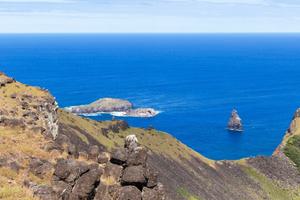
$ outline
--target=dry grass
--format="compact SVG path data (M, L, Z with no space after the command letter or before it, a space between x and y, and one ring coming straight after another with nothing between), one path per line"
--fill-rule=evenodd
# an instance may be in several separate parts
M101 180L100 178L101 183L103 183L105 185L109 186L118 184L118 181L116 180L115 179L113 176L106 176L108 177L101 176Z
M16 129L5 127L0 127L0 155L4 156L6 155L8 156L15 155L15 158L24 158L32 156L49 160L53 160L54 159L49 152L46 152L43 148L47 143L47 142L41 134L36 134L26 131L20 129Z
M0 191L0 199L19 199L24 195L24 199L35 199L23 193L27 193L27 190L22 187L24 180L29 180L38 184L44 184L48 185L50 184L53 171L49 171L48 173L44 175L42 179L28 172L29 165L31 157L34 157L47 160L53 163L58 156L57 154L53 154L45 151L43 148L47 142L44 137L40 134L36 134L29 132L17 129L0 127L0 156L3 158L7 158L20 164L24 169L21 169L18 173L9 168L0 168L0 177L2 178L0 181L1 185L0 186L1 193ZM6 190L11 187L13 192L15 189L16 195ZM14 182L14 186L10 186L10 182Z
M18 173L8 168L4 167L0 168L0 199L11 200L37 200L37 198L34 198L32 192L28 189L24 187L21 186L20 182L22 179L22 173Z
M33 197L33 194L27 189L18 185L0 185L0 199L7 200L38 200L38 198Z

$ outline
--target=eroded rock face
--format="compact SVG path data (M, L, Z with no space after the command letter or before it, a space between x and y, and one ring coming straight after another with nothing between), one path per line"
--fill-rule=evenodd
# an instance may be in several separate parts
M227 128L229 129L227 130L234 131L243 131L243 127L241 121L241 119L238 114L237 110L234 109L231 113L231 116L229 120Z
M12 93L12 90L7 87L8 85L12 85L12 88L19 88L23 87L24 91L27 87L17 82L13 79L4 75L3 73L0 73L0 91L3 95L2 103L3 105L0 109L0 126L19 127L23 129L27 129L40 133L48 137L56 138L58 134L58 120L57 111L58 107L57 103L54 98L49 93L44 90L35 88L37 95L28 93L26 91L20 92L16 92ZM10 105L15 105L13 107Z

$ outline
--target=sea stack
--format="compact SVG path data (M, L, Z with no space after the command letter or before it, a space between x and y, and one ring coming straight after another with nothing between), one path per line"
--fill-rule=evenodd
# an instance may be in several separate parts
M231 116L229 120L227 128L228 128L228 130L237 132L241 132L243 131L243 127L241 121L242 121L238 114L237 110L235 109L233 109L231 113Z

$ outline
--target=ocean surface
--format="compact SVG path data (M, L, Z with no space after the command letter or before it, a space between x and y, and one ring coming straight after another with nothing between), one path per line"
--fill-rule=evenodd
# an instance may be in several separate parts
M133 118L125 118L131 126L145 127L152 126L160 130L168 132L198 152L212 159L237 159L249 156L264 155L271 155L274 150L280 142L290 122L295 111L300 105L300 34L193 34L189 35L167 34L155 35L139 34L59 35L29 35L0 35L0 70L22 82L32 85L40 86L49 89L62 107L88 103L103 97L112 97L128 99L137 107L152 107L163 112L156 117L151 119ZM243 121L245 131L241 133L230 133L225 129L231 112L233 108L237 109ZM107 115L93 117L98 120L112 119Z

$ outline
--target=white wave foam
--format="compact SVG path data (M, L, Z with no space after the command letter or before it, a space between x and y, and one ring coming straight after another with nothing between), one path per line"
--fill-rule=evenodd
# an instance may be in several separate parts
M75 113L73 114L89 117L94 117L104 115L102 114L107 114L118 117L129 117L142 118L145 116L136 116L128 114L125 112L96 112L94 113ZM163 111L156 110L154 116L150 116L153 117L163 112ZM71 107L66 107L68 108L64 108L65 110L70 111L69 108Z

